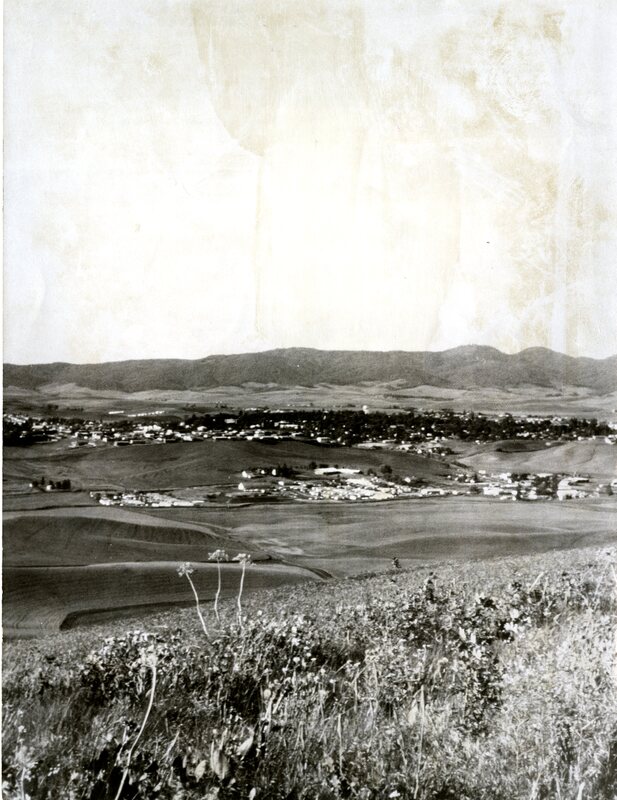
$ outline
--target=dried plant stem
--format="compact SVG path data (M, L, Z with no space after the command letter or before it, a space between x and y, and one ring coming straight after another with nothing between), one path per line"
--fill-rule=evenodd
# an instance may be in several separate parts
M416 769L414 794L414 798L418 796L422 753L424 730L425 716L424 685L422 685L420 689L420 699L419 703L420 707L420 733Z
M20 800L28 800L29 796L26 794L25 787L25 783L27 771L27 767L25 765L22 769L20 776Z
M238 596L237 600L238 614L238 619L240 627L242 628L242 608L241 601L243 590L244 582L246 567L246 561L242 561L242 568L240 584Z
M339 713L337 717L337 732L338 740L339 772L341 776L343 773L343 740L342 723L341 714Z
M218 624L220 625L220 618L218 608L218 601L220 596L221 590L221 571L220 560L217 560L218 583L217 590L214 601L214 609Z
M196 604L196 608L203 630L205 635L209 638L209 633L203 616L201 611L199 599L196 589L192 580L190 576L187 571L186 575L194 595Z
M151 664L152 676L152 683L150 691L150 695L148 705L140 729L129 750L127 756L127 761L118 790L115 796L115 800L119 800L126 779L128 774L132 756L135 748L144 730L152 708L156 687L156 662L153 660Z

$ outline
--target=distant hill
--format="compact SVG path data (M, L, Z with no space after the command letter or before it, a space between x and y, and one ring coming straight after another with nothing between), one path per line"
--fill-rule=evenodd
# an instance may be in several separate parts
M545 348L532 348L510 355L491 347L469 345L439 352L371 351L326 351L303 348L277 349L259 353L211 356L198 360L164 359L138 360L92 364L55 363L32 365L4 364L4 386L32 390L47 384L72 384L92 389L132 392L161 389L186 390L252 383L288 386L308 386L318 384L350 385L359 383L400 381L409 387L427 385L455 388L504 388L532 385L545 387L580 386L601 394L617 391L617 356L601 359L571 357Z

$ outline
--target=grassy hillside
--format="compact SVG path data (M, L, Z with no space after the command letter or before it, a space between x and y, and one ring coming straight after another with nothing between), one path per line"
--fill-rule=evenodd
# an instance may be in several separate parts
M390 453L357 449L319 446L292 441L284 441L273 446L244 440L230 441L214 441L160 445L137 445L121 448L109 446L73 449L63 442L29 448L4 448L4 481L28 481L41 475L54 476L55 480L69 478L74 487L99 489L103 487L147 489L238 483L242 470L251 467L267 467L285 463L306 469L312 461L367 470L388 463L396 473L429 478L446 474L450 471L447 463L436 459L401 453Z
M558 473L563 472L586 474L608 480L617 478L617 448L602 441L591 440L559 443L531 442L492 442L479 445L460 443L455 447L457 459L476 470L482 469L496 474L502 471L539 473L544 472Z
M510 356L492 347L466 346L439 352L415 352L323 351L304 348L292 348L237 355L217 355L198 360L160 359L92 364L74 364L60 363L24 366L7 364L4 369L4 386L31 389L48 384L71 384L92 389L136 392L151 389L194 389L250 383L310 386L321 382L340 385L401 380L412 387L424 384L455 387L510 387L531 384L542 386L584 385L602 394L617 390L617 356L606 359L574 358L543 348L532 348Z
M3 650L3 789L6 798L134 798L233 799L237 798L314 799L519 800L558 798L565 800L612 800L617 790L617 700L614 678L615 548L439 567L262 593L244 601L240 617L235 602L227 602L218 621L211 607L205 615L206 633L193 609L67 633L34 642L9 643Z

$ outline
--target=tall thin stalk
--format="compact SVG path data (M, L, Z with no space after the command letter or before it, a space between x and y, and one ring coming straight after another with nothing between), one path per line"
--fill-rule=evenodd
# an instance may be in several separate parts
M115 800L119 800L121 796L123 787L128 774L133 753L136 746L145 728L152 708L155 694L157 674L156 667L156 659L153 655L149 660L149 664L152 672L152 681L148 705L140 728L128 752L126 764L118 790L115 796Z
M196 609L205 635L209 638L209 633L203 616L201 611L199 599L197 592L191 577L194 570L189 562L184 562L177 570L179 576L181 577L185 576L190 584L196 603Z
M423 684L420 688L419 706L420 708L420 732L418 748L414 792L413 796L415 799L418 795L419 789L422 754L425 720L425 709L424 686Z
M220 617L218 609L218 604L221 592L222 583L221 572L221 561L228 561L229 557L224 549L218 549L209 555L208 561L216 561L217 565L218 581L217 590L214 601L214 609L218 624L220 625Z
M239 553L233 560L241 563L242 567L241 577L239 591L237 599L238 617L240 628L243 626L242 617L242 607L241 602L243 591L244 581L247 563L250 563L251 558L250 554L243 553Z
M218 610L218 603L221 591L221 571L220 560L217 559L217 574L218 580L217 587L217 591L215 595L214 606L215 615L218 623L220 627L220 616Z

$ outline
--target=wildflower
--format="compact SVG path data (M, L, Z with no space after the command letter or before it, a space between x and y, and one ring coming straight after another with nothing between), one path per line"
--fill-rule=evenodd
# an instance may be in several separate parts
M224 549L218 549L213 552L208 554L208 561L214 561L218 562L223 561L228 561L229 557L227 553Z
M188 576L194 572L194 568L192 566L190 562L184 562L177 568L177 572L180 577Z

